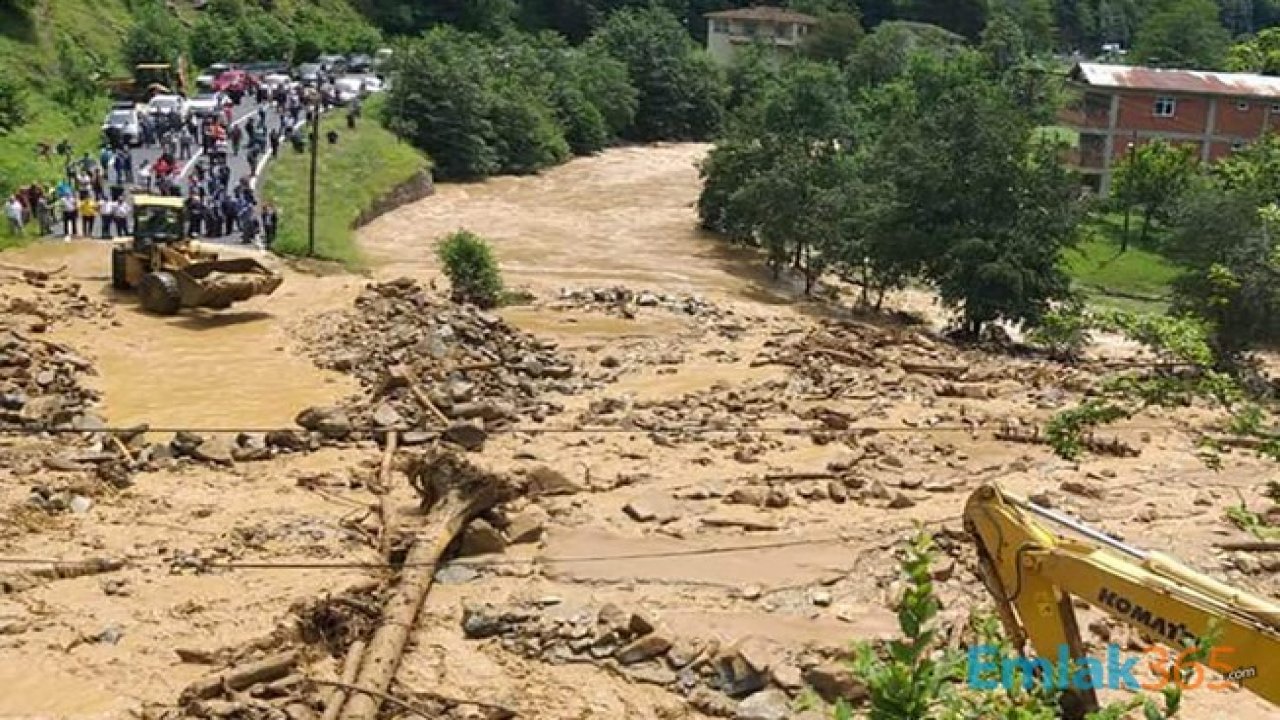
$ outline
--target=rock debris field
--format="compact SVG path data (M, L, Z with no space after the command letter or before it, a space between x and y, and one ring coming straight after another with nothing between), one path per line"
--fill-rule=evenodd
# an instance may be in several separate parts
M114 427L95 358L138 322L133 306L77 271L37 254L0 276L0 554L25 561L0 566L0 715L293 720L411 717L468 718L815 718L829 716L796 701L864 703L868 692L847 664L853 641L879 643L896 635L902 544L920 527L939 549L931 571L941 602L940 639L957 648L975 641L970 614L991 611L959 513L972 490L993 482L1077 517L1133 545L1167 551L1215 578L1268 597L1280 593L1280 555L1217 549L1252 537L1228 521L1226 511L1243 500L1265 520L1280 525L1280 509L1263 495L1275 467L1242 449L1229 450L1215 473L1197 459L1197 434L1217 430L1225 419L1206 406L1147 413L1098 434L1078 462L1058 459L1042 441L1046 419L1086 397L1109 372L1096 356L1072 367L1007 347L960 346L904 313L876 318L671 290L655 285L571 284L533 289L529 304L489 311L453 304L428 275L346 280L309 311L272 315L269 299L239 320L271 323L289 341L243 352L290 353L352 380L326 403L291 408L293 424L236 428ZM1271 709L1247 693L1199 694L1187 699L1186 717L1268 718ZM1109 641L1137 650L1142 638L1091 610L1080 609L1086 642L1097 652ZM285 286L305 295L323 281L289 270ZM194 332L175 322L163 332Z

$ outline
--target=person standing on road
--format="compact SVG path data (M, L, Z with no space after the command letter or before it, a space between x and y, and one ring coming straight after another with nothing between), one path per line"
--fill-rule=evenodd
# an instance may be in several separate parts
M270 155L273 156L277 155L281 136L279 129L272 129L268 136L268 140L270 151Z
M115 222L116 202L109 196L101 202L99 209L102 220L100 224L100 239L105 240L111 239L113 227Z
M142 186L147 193L151 192L152 186L152 182L154 173L148 160L143 160L138 171L138 184Z
M239 125L235 125L229 130L228 137L231 144L232 153L235 157L239 155L242 138L242 129Z
M54 199L52 195L52 191L43 192L37 202L36 209L36 213L40 231L42 236L47 236L53 234L54 216Z
M178 156L180 160L189 160L192 156L192 147L194 143L194 137L189 126L184 125L179 136L179 145Z
M259 229L259 221L256 215L254 206L244 202L240 216L241 240L242 244L250 244L256 241Z
M267 121L267 109L263 98L260 97L257 112L258 123L259 127L265 128Z
M9 222L10 230L13 235L19 235L23 234L24 224L23 218L24 210L23 206L16 193L11 195L5 206L5 214Z
M272 203L266 203L263 207L261 215L261 222L266 245L269 249L274 242L277 234L279 221L278 212Z
M82 193L79 203L79 214L81 221L81 237L92 238L96 219L98 214L98 204L92 193Z
M74 194L67 194L62 196L60 202L63 214L63 219L64 239L69 242L73 236L78 235L78 204Z
M115 217L116 231L118 236L122 237L130 235L129 223L132 215L132 201L130 197L127 193L122 193L117 202L115 208Z
M197 192L193 192L188 195L186 202L186 212L188 220L188 234L192 237L196 237L200 236L202 229L204 209L201 196Z
M239 213L239 209L237 201L231 193L224 193L221 203L221 207L223 220L223 235L230 235L235 231Z

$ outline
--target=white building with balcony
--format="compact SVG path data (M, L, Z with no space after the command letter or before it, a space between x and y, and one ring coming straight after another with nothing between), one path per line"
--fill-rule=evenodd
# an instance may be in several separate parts
M778 57L795 54L801 43L819 21L816 17L778 7L758 6L708 13L706 17L708 21L707 50L714 60L725 65L732 64L737 53L743 48L756 44L771 48Z

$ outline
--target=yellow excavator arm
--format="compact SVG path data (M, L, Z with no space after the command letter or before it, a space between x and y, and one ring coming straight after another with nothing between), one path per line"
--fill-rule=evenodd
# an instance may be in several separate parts
M1133 548L1054 510L1043 508L991 484L975 490L965 508L965 526L978 544L980 574L996 602L1001 621L1015 646L1022 651L1028 640L1038 657L1056 660L1064 647L1073 661L1084 660L1085 654L1072 603L1074 597L1113 616L1155 644L1172 648L1171 660L1188 640L1195 640L1216 627L1221 634L1213 645L1219 650L1210 666L1271 703L1280 704L1280 606L1205 576L1166 555ZM1096 709L1098 700L1092 690L1073 690L1063 706L1072 716ZM1042 521L1073 531L1074 537L1049 532Z

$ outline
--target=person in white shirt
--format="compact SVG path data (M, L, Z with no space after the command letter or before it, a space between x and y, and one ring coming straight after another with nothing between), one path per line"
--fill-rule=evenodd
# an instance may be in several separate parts
M130 234L129 223L132 211L132 205L127 195L122 195L115 207L115 220L117 236L123 237Z
M23 214L24 209L22 204L16 194L10 197L5 207L5 214L9 221L11 230L14 235L21 235L24 229Z
M106 197L100 204L99 212L101 219L101 233L100 238L103 240L111 240L117 202L109 197Z

